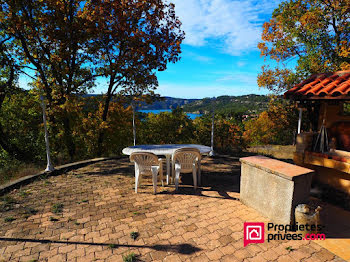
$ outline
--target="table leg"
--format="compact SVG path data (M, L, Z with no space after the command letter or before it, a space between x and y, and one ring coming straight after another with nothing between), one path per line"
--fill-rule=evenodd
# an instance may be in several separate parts
M170 155L166 155L166 162L167 172L166 170L167 174L167 178L166 179L167 185L169 185L170 169L170 157L171 157Z
M199 160L198 165L198 185L201 186L201 163Z

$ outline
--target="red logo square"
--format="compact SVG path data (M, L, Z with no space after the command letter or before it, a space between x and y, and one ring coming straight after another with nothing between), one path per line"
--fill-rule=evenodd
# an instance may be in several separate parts
M264 243L264 235L265 227L263 222L245 222L244 225L244 247L251 243Z

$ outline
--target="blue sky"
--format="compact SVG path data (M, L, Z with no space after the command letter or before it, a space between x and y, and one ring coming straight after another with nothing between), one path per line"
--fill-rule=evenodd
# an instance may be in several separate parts
M262 24L269 20L274 9L278 7L280 0L263 0L259 1L247 0L240 1L224 0L172 0L175 4L175 10L182 23L182 29L186 32L186 37L182 45L182 51L181 60L175 64L170 64L166 71L158 73L159 84L158 93L165 96L189 98L200 98L224 95L267 94L267 91L257 86L256 79L261 67L264 63L264 58L261 58L257 45L261 38Z
M182 28L187 36L182 44L181 60L175 64L169 64L167 70L157 73L159 84L157 92L163 96L169 96L183 98L200 98L224 95L267 94L267 90L258 88L256 80L261 67L264 63L274 64L270 61L263 62L265 58L261 58L257 45L261 38L262 26L264 22L269 20L274 9L278 7L280 0L168 0L174 3L176 13L182 23ZM100 94L106 92L106 83L101 79L91 92ZM29 83L29 78L23 77L19 79L21 87Z

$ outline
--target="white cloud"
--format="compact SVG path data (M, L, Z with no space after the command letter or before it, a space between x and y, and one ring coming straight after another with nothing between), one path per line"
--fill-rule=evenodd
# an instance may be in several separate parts
M235 74L230 73L218 78L216 81L219 82L230 82L248 85L257 85L257 76L255 75L257 74L236 72Z
M239 67L243 67L247 65L247 61L243 61L241 60L239 61L235 64Z
M242 0L244 1L230 0L171 0L175 5L175 10L180 19L183 24L182 27L187 35L183 43L194 46L203 46L209 44L215 44L225 52L234 55L239 55L250 50L255 49L258 42L261 36L262 24L266 18L266 15L271 15L272 11L277 7L280 0Z
M196 53L189 51L188 52L187 50L186 55L191 57L191 58L200 62L209 63L213 60L211 57L207 56L200 55Z

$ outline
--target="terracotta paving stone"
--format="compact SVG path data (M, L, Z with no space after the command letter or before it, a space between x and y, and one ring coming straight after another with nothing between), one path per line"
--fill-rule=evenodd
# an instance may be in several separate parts
M253 256L255 257L248 258L247 261L252 262L259 262L274 261L271 259L267 259L262 256Z
M81 257L85 256L85 249L82 247L81 247L77 249L72 251L72 252L67 253L67 259L69 260L73 260L73 258Z
M44 260L49 258L50 257L54 256L58 254L58 248L53 248L55 249L51 249L47 251L40 252L39 259Z
M138 194L134 194L134 185L133 166L125 159L106 161L85 167L57 176L33 182L21 188L32 193L23 198L16 189L7 194L17 202L10 210L0 213L0 235L9 238L23 239L23 241L0 241L0 261L28 261L35 259L42 261L123 261L123 256L134 252L141 261L253 261L331 261L338 262L343 260L321 247L317 243L308 241L273 241L260 244L253 244L243 247L243 223L247 220L259 222L269 221L253 209L246 206L239 202L239 181L240 165L237 158L231 157L205 158L202 165L203 185L194 193L191 175L182 176L179 191L175 193L174 186L158 186L158 194L154 195L150 176L142 179ZM52 206L58 203L63 203L63 211L56 214L52 212ZM36 208L37 214L28 217L24 214L28 207ZM135 241L129 236L132 231L138 232L139 236ZM5 217L16 217L15 221L8 223L4 222ZM50 221L50 217L55 217L59 221ZM24 241L29 238L35 241Z
M51 262L62 262L67 261L66 259L66 255L64 254L59 254L48 258L48 260L46 261Z
M247 251L248 250L242 248L242 249L237 250L232 254L239 259L244 260L242 259L248 258L253 256Z
M223 236L222 236L218 239L220 243L224 246L230 243L232 243L233 240L232 237L228 236L229 235L225 235Z
M177 255L172 255L165 257L164 260L166 262L181 262L181 260L179 256Z
M252 253L252 256L257 256L257 255L262 253L263 251L262 247L261 249L259 245L260 244L249 244L246 248L251 255Z
M263 252L258 256L261 256L267 260L272 261L272 260L276 260L279 256L279 254L278 254L274 251L272 250L274 249L269 249L271 250L268 250L264 252Z
M216 231L211 233L209 233L211 232L207 233L207 237L212 240L216 240L220 238L222 236Z
M295 261L291 255L284 255L279 257L278 257L277 261L280 262L286 262Z
M333 259L334 257L334 255L326 250L324 249L323 249L318 252L314 253L312 257L320 261L328 261Z
M22 256L18 258L20 259L17 261L27 261L25 262L30 261L34 261L39 259L39 255L38 253L36 254L26 256ZM13 259L11 258L11 260L15 260Z
M223 253L218 249L216 249L210 252L206 253L207 257L211 260L209 261L218 260L223 256Z
M236 250L232 245L226 245L228 246L220 247L219 246L219 250L225 255L229 255L233 254Z
M101 251L96 251L95 254L95 258L98 259L105 259L112 255L112 250L108 249Z
M59 246L58 253L61 254L65 254L70 252L76 249L76 245L68 245L67 243L67 245L60 247Z
M226 255L222 257L221 260L221 261L226 262L238 262L243 260L238 259L233 255Z

